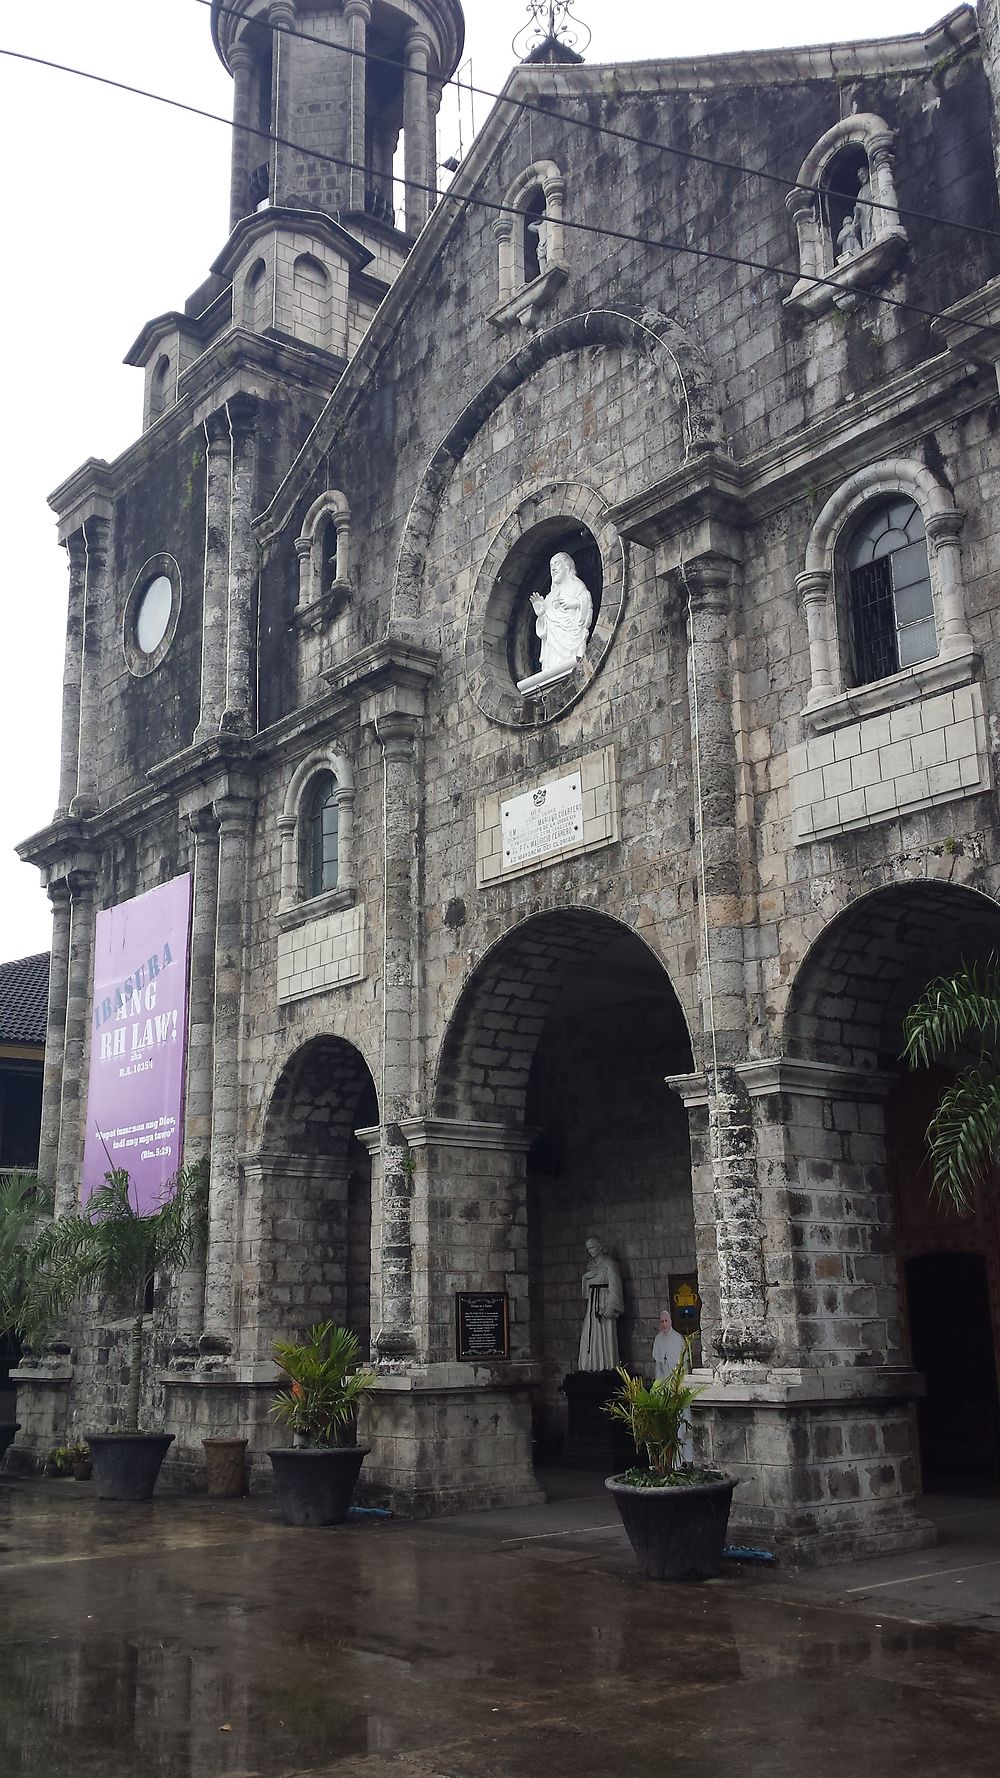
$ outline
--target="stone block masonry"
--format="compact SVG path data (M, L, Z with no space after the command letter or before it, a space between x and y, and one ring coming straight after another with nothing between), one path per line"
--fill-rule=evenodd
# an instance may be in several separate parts
M279 1004L362 979L365 973L364 906L359 903L350 908L334 912L279 934L277 945L277 990Z

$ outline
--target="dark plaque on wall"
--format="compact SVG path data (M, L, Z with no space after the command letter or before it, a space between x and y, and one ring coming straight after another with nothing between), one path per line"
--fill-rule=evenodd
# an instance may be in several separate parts
M508 1359L510 1355L509 1336L509 1301L506 1293L460 1292L456 1294L457 1358L466 1361Z
M696 1337L700 1332L701 1299L698 1287L697 1272L682 1274L670 1274L669 1279L669 1306L674 1329L684 1337Z

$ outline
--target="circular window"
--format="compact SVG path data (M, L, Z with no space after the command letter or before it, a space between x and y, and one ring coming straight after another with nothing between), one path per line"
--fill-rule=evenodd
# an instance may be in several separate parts
M135 639L140 650L147 655L152 654L164 638L171 615L173 592L169 578L162 574L157 576L147 585L140 598L135 621Z
M129 670L136 676L145 676L157 667L170 647L177 625L180 608L181 580L178 566L173 557L160 553L146 562L134 580L126 602L123 620L123 650Z

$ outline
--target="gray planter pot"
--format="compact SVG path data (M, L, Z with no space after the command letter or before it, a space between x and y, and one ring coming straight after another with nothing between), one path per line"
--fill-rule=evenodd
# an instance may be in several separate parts
M271 1462L280 1508L287 1523L298 1526L321 1526L341 1523L346 1518L362 1463L371 1447L352 1446L340 1448L307 1447L271 1449L268 1453Z
M682 1487L634 1487L615 1477L608 1477L604 1485L613 1496L642 1574L656 1580L691 1582L712 1579L720 1570L731 1504L737 1480L730 1478Z
M152 1496L163 1460L175 1435L171 1434L88 1434L86 1440L90 1450L97 1498L137 1502L149 1500Z

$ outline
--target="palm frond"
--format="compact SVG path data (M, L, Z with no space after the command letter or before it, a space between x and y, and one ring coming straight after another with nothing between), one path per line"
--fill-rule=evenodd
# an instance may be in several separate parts
M985 1065L964 1072L944 1090L927 1130L933 1189L938 1197L961 1212L969 1211L975 1187L982 1182L1000 1151L1000 1075L991 1067Z
M935 978L926 987L906 1015L904 1022L904 1057L912 1068L924 1067L956 1050L972 1036L995 1043L1000 1039L1000 962L994 954L985 964L964 965L952 975Z

